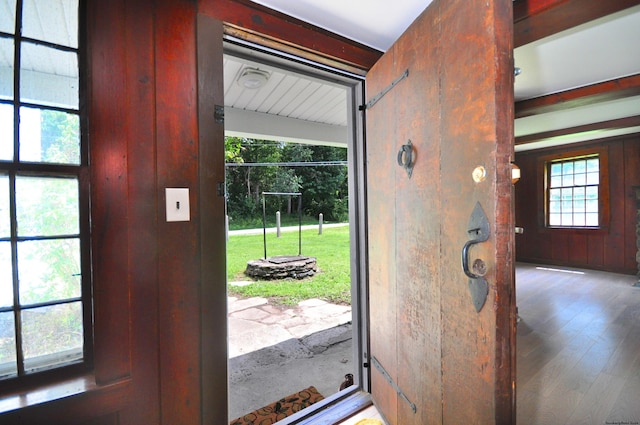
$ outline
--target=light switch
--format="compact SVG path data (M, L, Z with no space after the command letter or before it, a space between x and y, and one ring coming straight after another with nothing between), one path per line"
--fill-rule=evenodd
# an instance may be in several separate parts
M166 202L166 222L179 221L190 221L189 194L189 188L165 188Z

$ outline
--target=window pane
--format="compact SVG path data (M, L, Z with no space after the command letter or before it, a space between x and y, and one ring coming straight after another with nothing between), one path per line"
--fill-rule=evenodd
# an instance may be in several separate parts
M560 192L561 194L560 189L554 189L550 190L550 200L553 201L558 201L561 199Z
M560 214L550 214L549 217L549 224L552 226L559 226L561 223L560 216L561 218Z
M23 8L23 36L37 39L71 47L78 47L78 1L68 0L47 1L37 0L25 0Z
M586 174L586 184L590 185L593 184L599 184L599 173L597 172L591 172Z
M11 246L9 242L0 242L0 307L9 307L13 305L13 292L12 273L11 250Z
M563 162L563 167L562 174L565 175L572 175L573 173L573 162L565 162L564 164Z
M78 196L79 192L77 178L54 178L17 176L16 181L16 203L18 236L38 236L75 235L79 233L79 203Z
M596 200L588 200L590 201L586 201L586 212L597 213L598 211L598 201Z
M586 187L585 190L586 199L598 199L598 188L597 186L595 187Z
M576 226L585 226L585 215L583 214L578 214L574 213L573 220L573 225Z
M577 160L575 161L574 162L574 172L575 174L584 173L586 172L586 160Z
M80 359L82 358L83 331L82 322L82 311L80 301L75 303L65 304L27 310L22 312L23 334L23 350L25 358L25 370L30 371L46 368Z
M80 297L81 290L80 245L78 239L62 239L58 240L45 240L18 242L18 270L20 285L20 303L24 305Z
M562 178L562 186L573 186L573 175L571 174L567 175L563 175Z
M550 187L561 187L562 185L562 177L560 176L553 176L555 177L551 177L551 183Z
M31 43L22 43L21 79L20 84L22 101L45 105L76 109L78 108L78 90L79 86L77 53L71 52L66 52L43 46L36 45Z
M586 184L586 174L582 173L578 174L575 174L574 177L574 184L577 186L582 186Z
M4 160L9 161L13 159L14 138L13 131L14 133L13 118L13 106L6 104L0 104L0 161Z
M79 115L50 110L44 110L22 107L20 111L20 160L23 161L68 164L80 164L80 128Z
M583 187L575 187L573 190L573 195L574 199L585 199L585 188Z
M15 334L14 317L13 312L0 313L0 377L4 377L17 374L16 352L15 339Z
M9 179L7 175L0 175L0 238L8 238L10 235L10 208L9 201L10 203L9 190Z
M589 226L598 226L598 214L596 213L587 213L586 216L586 225Z
M562 200L572 200L573 195L572 191L573 192L571 188L566 188L561 190L561 194Z
M574 212L585 212L585 201L583 200L575 200L574 203L573 208Z
M566 226L570 226L573 224L572 219L572 214L570 213L563 213L561 217L561 225Z
M15 22L16 0L0 0L0 31L15 34Z
M13 89L14 73L14 44L12 39L4 38L0 38L0 99L13 100L14 93Z
M587 172L594 172L599 171L599 159L597 158L593 159L591 159L587 160Z
M551 165L551 176L557 176L561 175L562 171L562 165L558 163Z
M560 202L555 202L555 201L549 203L550 209L550 213L560 213L561 211L561 209Z

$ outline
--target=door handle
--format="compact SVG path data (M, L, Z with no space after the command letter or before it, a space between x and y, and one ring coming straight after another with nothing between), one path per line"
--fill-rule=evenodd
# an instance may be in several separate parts
M486 263L482 260L477 258L470 269L469 264L469 251L472 245L484 242L488 240L490 235L490 226L486 215L479 202L477 202L471 215L468 226L467 231L471 238L464 245L462 249L462 267L465 275L469 277L469 289L471 294L472 302L477 312L479 313L485 303L488 292L488 284L483 276L486 272Z
M411 178L414 165L413 154L413 149L411 140L409 140L406 145L402 145L397 155L397 161L398 165L405 169L409 178Z

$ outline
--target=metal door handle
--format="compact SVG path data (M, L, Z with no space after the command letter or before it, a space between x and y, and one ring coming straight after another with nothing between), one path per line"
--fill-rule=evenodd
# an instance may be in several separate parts
M411 140L410 139L406 145L402 145L397 155L397 161L398 165L404 168L407 173L409 178L411 178L414 164L413 159L413 149Z
M464 272L469 278L469 288L471 295L472 302L477 312L479 313L485 303L488 292L488 284L483 276L485 272L486 265L480 258L474 263L474 272L477 267L481 274L475 273L469 269L469 251L471 246L475 244L488 241L490 233L490 227L486 215L479 202L475 206L470 218L467 231L472 238L465 243L462 249L462 267Z
M466 242L462 249L462 267L465 274L469 277L473 279L480 278L481 276L474 273L469 269L468 253L470 246L479 243L483 242L487 239L482 240L478 239L473 239Z

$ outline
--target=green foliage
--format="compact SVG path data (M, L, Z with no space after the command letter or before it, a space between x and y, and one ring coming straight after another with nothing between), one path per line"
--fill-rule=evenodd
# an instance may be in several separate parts
M254 167L228 167L226 174L227 206L228 214L233 219L244 220L262 217L262 192L275 192L286 193L301 192L304 215L315 217L321 212L327 221L348 221L348 187L346 166L256 166ZM227 137L225 142L227 162L240 163L258 163L328 161L345 161L347 156L346 148L307 145L232 137ZM269 216L280 210L284 214L297 214L297 201L296 197L280 196L267 196L265 200L266 210Z
M46 162L66 164L79 164L80 160L80 135L79 117L78 115L49 110L41 110L41 139L43 154L43 160Z
M230 295L246 297L257 296L270 298L274 302L285 304L295 304L308 298L318 298L335 303L350 304L350 259L349 226L323 229L323 235L319 235L317 230L303 230L302 235L302 254L315 257L319 271L316 275L301 280L289 279L270 281L259 281L246 286L237 286L229 285L228 290ZM257 235L231 235L227 245L227 268L229 281L252 280L244 274L248 260L263 258L263 234ZM271 233L267 235L267 256L298 254L298 232L293 232L283 232L280 239Z

